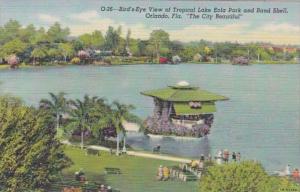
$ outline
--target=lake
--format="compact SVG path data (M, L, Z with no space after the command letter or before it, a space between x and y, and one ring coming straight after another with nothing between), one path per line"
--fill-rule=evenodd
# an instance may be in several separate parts
M60 91L66 92L70 98L81 98L85 94L102 97L106 97L109 101L118 100L124 103L136 105L135 113L143 118L152 113L153 107L152 99L141 95L141 91L165 87L176 83L181 80L185 80L204 89L229 97L229 101L218 102L214 123L211 130L211 134L206 138L196 139L185 139L165 137L161 138L151 138L138 134L129 134L128 143L138 150L151 150L155 145L160 144L163 153L194 158L198 158L201 153L205 154L210 153L215 154L218 149L228 149L232 151L241 152L243 158L260 160L266 169L270 171L281 169L290 163L294 167L300 168L300 65L262 65L240 66L217 64L182 64L180 65L128 65L108 67L90 66L79 66L57 67L11 70L0 70L0 93L7 93L21 97L27 104L37 105L40 99L48 96L48 92L56 93Z

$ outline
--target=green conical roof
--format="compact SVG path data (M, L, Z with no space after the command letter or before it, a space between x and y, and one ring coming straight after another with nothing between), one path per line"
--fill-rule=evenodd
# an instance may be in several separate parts
M141 94L148 96L154 97L162 100L169 101L178 102L199 101L213 101L226 100L230 99L224 96L209 92L205 90L199 89L201 88L191 86L187 83L185 82L180 83L182 84L178 83L177 85L173 86L167 86L169 87L163 89L159 89L141 92Z

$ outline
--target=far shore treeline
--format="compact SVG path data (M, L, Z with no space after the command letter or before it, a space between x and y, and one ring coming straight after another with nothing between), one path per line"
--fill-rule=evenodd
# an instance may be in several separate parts
M178 41L171 41L168 32L160 29L158 30L149 31L149 39L143 40L132 37L130 30L123 32L121 25L118 28L108 27L107 31L102 31L96 30L91 33L86 33L77 37L71 36L68 27L64 28L57 22L50 26L48 30L42 27L38 28L31 24L23 27L17 20L10 20L0 28L0 66L8 65L12 68L17 68L20 64L36 66L72 64L133 64L156 63L175 63L179 62L190 63L230 63L236 58L242 58L246 59L251 63L299 63L299 59L300 51L299 46L291 45L274 45L270 43L262 42L245 43L243 44L236 42L212 42L204 40L186 43Z

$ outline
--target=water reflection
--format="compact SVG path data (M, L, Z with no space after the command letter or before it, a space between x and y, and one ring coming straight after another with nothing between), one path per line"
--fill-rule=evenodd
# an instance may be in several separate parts
M137 133L129 133L128 136L127 143L137 150L141 150L152 151L155 146L160 145L161 147L161 153L170 154L172 155L188 157L193 158L199 158L201 154L204 154L206 157L209 153L213 153L211 151L210 142L208 138L209 137L199 138L190 138L174 137L170 137L156 136L154 137L141 134Z

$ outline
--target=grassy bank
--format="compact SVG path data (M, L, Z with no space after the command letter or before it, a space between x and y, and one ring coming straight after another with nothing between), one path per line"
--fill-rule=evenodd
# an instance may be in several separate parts
M84 65L90 65L101 66L128 65L139 65L152 64L157 65L155 64L162 65L162 64L155 63L147 61L135 60L131 61L127 60L123 60L116 58L118 59L114 59L110 60L110 64L81 64ZM76 64L64 63L59 64L49 63L43 63L35 66L31 64L27 64L23 63L20 66L19 64L19 68L30 68L56 66L67 66L74 65ZM255 61L251 61L250 64L300 64L299 62L293 61L265 61L259 62ZM182 64L232 64L229 62L221 62L215 63L217 62L194 62L190 61L192 62L179 63ZM8 69L11 67L7 64L0 64L0 70L3 69Z
M183 191L188 192L192 192L197 191L197 182L164 181L157 181L155 178L159 165L172 166L176 165L179 163L168 161L149 159L140 157L128 156L120 156L110 155L109 153L101 151L101 156L86 156L84 151L77 148L71 147L66 147L65 150L66 154L71 158L74 163L74 165L69 168L64 170L62 174L69 176L74 174L74 172L79 170L82 168L86 175L88 179L98 182L106 184L119 189L123 192L145 192L143 191L152 192L162 191L165 192L179 192ZM122 174L118 175L104 175L104 167L112 167L121 169Z

